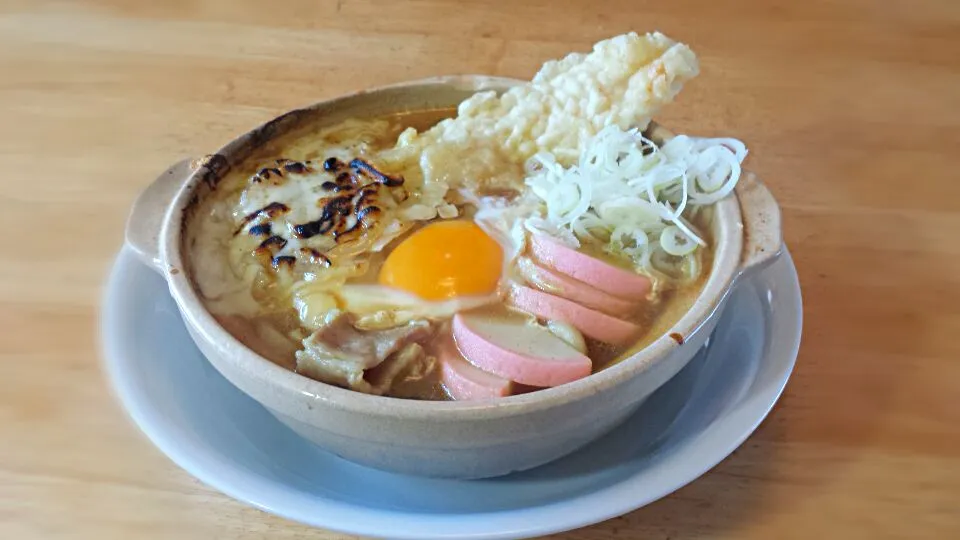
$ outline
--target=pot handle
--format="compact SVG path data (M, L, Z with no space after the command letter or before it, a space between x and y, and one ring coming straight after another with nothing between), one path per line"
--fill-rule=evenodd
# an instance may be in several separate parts
M125 244L145 263L162 273L164 270L159 251L159 238L165 216L175 196L193 171L192 159L187 158L171 166L161 174L139 195L134 203L126 224L125 233Z
M742 273L752 272L764 268L776 259L782 251L781 211L770 191L753 173L745 172L735 189L741 209L744 239L740 267Z

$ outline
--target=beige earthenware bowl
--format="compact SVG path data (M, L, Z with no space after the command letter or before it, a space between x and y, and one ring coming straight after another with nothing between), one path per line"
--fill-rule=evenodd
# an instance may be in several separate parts
M692 308L652 344L622 362L583 379L551 389L484 402L427 402L366 395L318 382L278 366L250 350L219 325L203 305L191 277L192 264L184 247L185 229L191 226L196 202L209 195L220 178L265 143L302 126L327 126L351 117L368 118L404 111L451 108L478 90L504 90L519 81L479 76L458 76L422 80L356 93L290 112L234 140L213 155L176 164L159 177L136 201L127 228L127 244L165 277L193 340L206 357L230 382L262 404L283 423L317 445L350 460L381 469L418 475L458 478L491 477L538 466L572 452L616 426L638 408L645 398L679 371L701 347L714 328L732 286L740 276L773 260L781 251L780 212L768 190L751 174L743 175L735 194L716 205L711 226L716 245L710 276ZM663 128L652 127L653 139L671 137Z

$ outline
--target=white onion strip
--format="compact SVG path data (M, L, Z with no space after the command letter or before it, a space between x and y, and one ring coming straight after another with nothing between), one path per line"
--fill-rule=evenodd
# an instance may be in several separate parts
M741 163L748 153L742 141L729 138L697 138L679 135L659 147L634 129L625 131L616 126L608 126L586 143L577 164L564 169L550 154L539 154L528 162L526 184L541 203L541 213L527 219L525 225L528 230L547 233L572 246L578 246L582 242L601 244L608 252L629 257L637 268L653 272L652 261L664 258L651 256L658 251L673 257L687 257L706 243L683 217L686 212L721 200L733 191L742 173ZM699 265L682 265L693 269Z

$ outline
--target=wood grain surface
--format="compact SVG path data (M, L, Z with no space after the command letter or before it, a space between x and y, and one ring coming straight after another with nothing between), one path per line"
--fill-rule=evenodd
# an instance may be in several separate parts
M348 537L301 526L250 508L204 486L171 463L138 432L113 400L100 368L97 332L98 303L107 268L122 242L122 227L133 198L159 171L182 157L204 153L282 111L363 87L439 74L476 72L529 78L543 61L624 31L658 29L691 45L701 56L702 74L658 120L679 132L740 137L752 148L749 164L771 187L784 207L786 239L798 266L805 303L804 337L795 375L772 415L740 449L705 476L665 499L626 516L556 537L565 540L735 538L761 539L960 538L960 172L960 1L607 1L305 0L286 2L143 2L103 0L86 2L0 1L0 145L3 252L0 268L0 538L328 539Z

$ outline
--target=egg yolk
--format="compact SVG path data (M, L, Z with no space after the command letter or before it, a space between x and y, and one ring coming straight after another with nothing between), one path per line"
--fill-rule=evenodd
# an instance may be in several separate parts
M501 274L503 255L500 245L486 234L481 228L471 221L455 220L434 223L420 229L401 242L387 257L380 271L379 280L381 284L407 291L427 300L443 300L459 296L484 295L495 291Z

